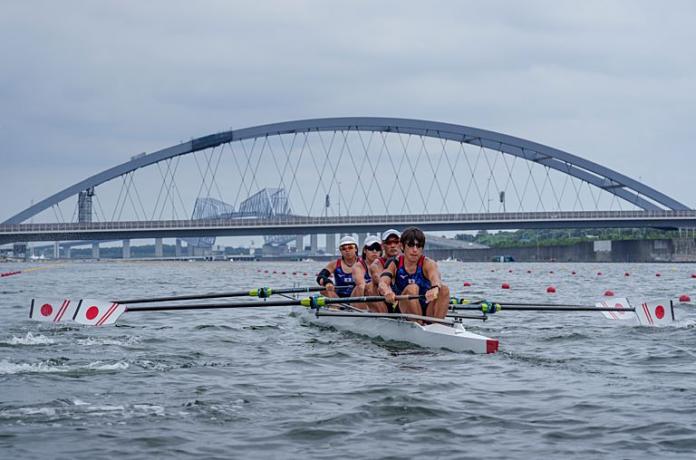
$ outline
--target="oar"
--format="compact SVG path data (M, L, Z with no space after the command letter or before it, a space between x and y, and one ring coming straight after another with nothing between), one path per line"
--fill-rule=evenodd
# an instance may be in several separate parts
M266 287L248 290L216 293L196 294L174 296L117 300L113 302L121 304L129 304L148 303L168 301L191 300L248 296L253 297L266 298L276 294L313 292L317 292L325 289L325 287L317 286L305 287L285 288L275 289Z
M630 311L635 313L635 307L625 308L603 307L596 307L581 305L544 305L542 304L534 306L530 305L503 304L494 304L500 308L495 308L495 312L504 310L515 311L592 311L623 312ZM451 307L452 310L484 311L481 306L460 306L456 305ZM490 309L484 312L490 313Z
M386 300L383 296L370 296L339 298L313 296L309 298L228 303L184 304L172 305L152 305L129 307L115 302L91 299L84 299L75 304L67 299L60 301L51 300L33 299L30 308L29 316L32 320L56 323L71 320L81 324L102 326L115 323L124 312L163 311L246 308L263 307L290 306L295 305L316 308L332 304L351 303L377 302ZM421 298L417 296L397 296L396 300L411 300Z
M537 303L509 302L493 302L496 304L503 306L507 309L512 309L506 307L516 306L545 307L568 307L589 308L596 310L592 305L583 305L564 303ZM494 303L483 299L469 299L454 297L450 297L450 305L479 305L483 303ZM464 308L454 307L454 309L467 309L469 308Z

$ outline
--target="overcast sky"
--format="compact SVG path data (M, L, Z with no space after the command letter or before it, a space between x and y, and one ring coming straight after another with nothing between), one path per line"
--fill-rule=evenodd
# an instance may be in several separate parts
M0 221L55 192L144 151L151 152L191 138L228 129L295 119L341 116L390 116L442 121L502 132L566 150L641 180L694 208L694 146L696 142L696 1L543 1L529 2L507 1L247 1L3 1L0 5Z

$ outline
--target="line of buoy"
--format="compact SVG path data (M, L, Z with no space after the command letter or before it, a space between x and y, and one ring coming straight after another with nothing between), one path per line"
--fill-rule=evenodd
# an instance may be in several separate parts
M0 273L0 277L7 277L20 274L22 273L21 269L20 271L17 271Z

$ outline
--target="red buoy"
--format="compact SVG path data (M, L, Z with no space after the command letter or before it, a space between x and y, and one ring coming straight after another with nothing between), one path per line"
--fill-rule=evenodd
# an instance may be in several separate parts
M308 276L308 273L304 272L303 274L304 276Z
M549 286L548 288L547 286L546 292L549 293L556 293L556 288L553 286Z
M508 272L511 273L514 271L511 269L509 269Z
M466 287L470 287L472 284L470 282L466 281L464 283L463 281L463 286Z
M630 273L629 272L625 272L624 275L626 277L630 276Z
M655 275L656 277L660 277L662 275L660 273L656 273Z
M507 283L502 283L501 288L504 289L510 289L510 285Z
M696 278L696 273L692 273L694 274L691 274L691 278Z
M611 297L613 297L615 295L613 291L609 290L607 290L604 292L604 296Z
M597 272L597 276L601 276L602 274L602 272Z
M576 271L572 271L571 274L572 275L576 275Z
M554 271L550 270L552 271L549 271L550 274L554 274Z
M530 274L532 273L531 270L527 270L527 273Z
M687 303L691 302L691 301L690 297L686 294L682 294L679 298L679 301L682 303Z

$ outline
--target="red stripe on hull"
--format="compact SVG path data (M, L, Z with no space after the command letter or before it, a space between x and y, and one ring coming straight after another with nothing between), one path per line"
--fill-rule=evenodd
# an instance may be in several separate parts
M499 341L494 339L490 339L486 340L486 353L494 353L498 351L499 345Z

